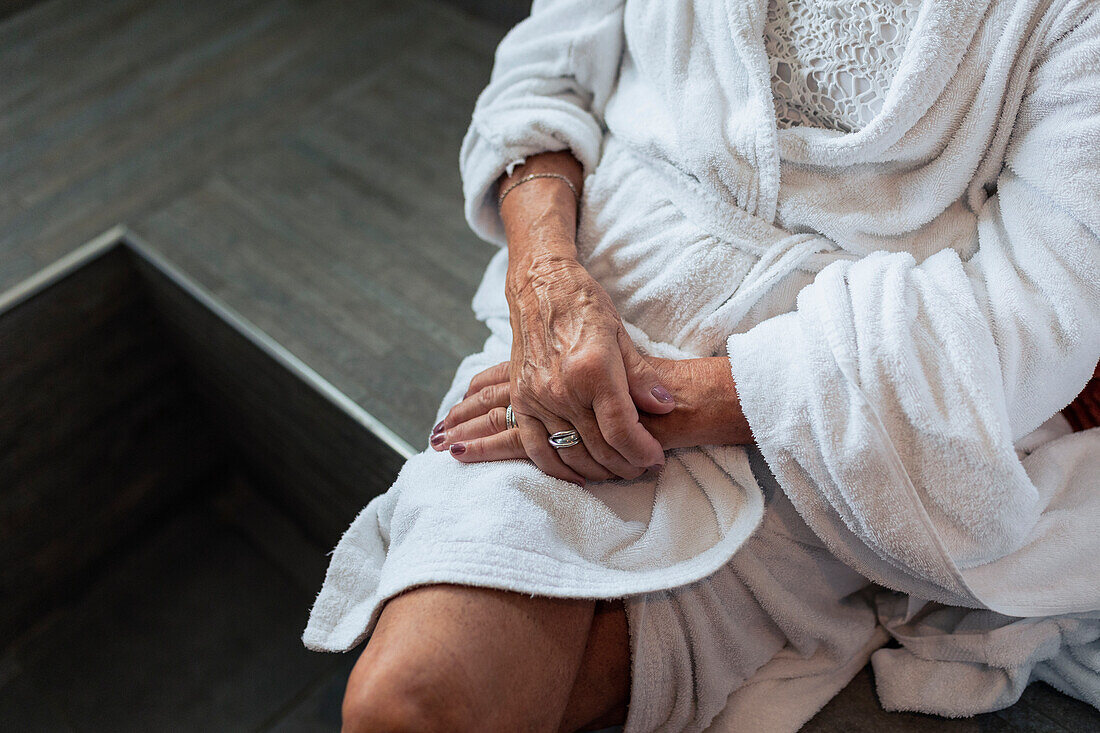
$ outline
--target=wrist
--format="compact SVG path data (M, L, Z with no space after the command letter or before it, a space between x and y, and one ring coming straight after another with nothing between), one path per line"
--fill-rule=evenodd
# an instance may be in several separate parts
M715 444L729 445L734 444L745 444L753 442L752 434L741 407L730 363L728 357L710 357L697 360L701 373L697 383L700 387L701 399L698 410L700 429Z
M667 448L707 445L739 445L753 442L752 435L741 408L728 357L708 357L682 360L651 360L662 380L674 394L677 408L667 415L648 417L642 421Z
M512 172L501 176L498 190L503 191L512 183L532 174L551 173L564 176L573 184L575 191L579 193L583 184L583 168L570 151L558 151L537 154L529 157L523 162L513 168Z
M567 151L534 156L500 181L501 190L507 193L500 205L500 213L505 229L509 253L509 277L518 286L524 286L530 278L530 273L553 269L576 258L577 193L581 184L581 170L579 164ZM516 186L511 186L530 175L542 173L555 176L528 180Z
M509 192L500 209L510 256L519 258L541 253L576 255L575 242L577 215L577 202L572 192L565 183L558 179L534 179L521 184Z

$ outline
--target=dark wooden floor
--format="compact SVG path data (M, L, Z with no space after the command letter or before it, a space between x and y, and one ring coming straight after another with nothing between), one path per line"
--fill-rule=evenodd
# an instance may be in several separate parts
M442 4L420 0L197 0L193 2L114 0L92 3L57 0L37 5L0 25L0 292L113 224L125 222L242 314L264 329L416 447L424 445L436 407L460 358L478 348L487 333L469 316L469 301L492 250L469 232L462 219L456 156L474 99L488 77L493 49L503 31Z
M485 83L503 29L431 0L100 0L51 0L13 14L0 27L0 292L115 223L127 222L155 248L417 448L424 445L434 411L460 357L477 349L486 334L467 306L492 249L472 236L462 219L456 154L476 95ZM241 699L193 700L194 710L152 706L139 726L154 730L174 715L196 729L332 730L349 659L312 655L286 645L287 629L300 630L319 572L277 560L238 527L228 527L213 506L179 517L149 539L147 549L93 590L79 625L53 625L39 648L0 658L0 694L34 700L69 653L124 618L132 635L93 660L125 670L118 682L138 686L151 674L177 675L184 688L215 665ZM814 730L1096 730L1096 712L1039 685L1014 709L964 722L884 713L877 709L866 671L809 726ZM222 638L239 630L240 650L282 639L258 656L190 646L163 647L144 622L110 599L147 590L157 594L147 607L164 625L213 596L223 602ZM9 730L119 729L119 708L88 697L47 705L0 708L0 729ZM192 538L203 539L202 558L186 563ZM61 671L95 677L96 665ZM469 2L469 6L505 7L505 2Z

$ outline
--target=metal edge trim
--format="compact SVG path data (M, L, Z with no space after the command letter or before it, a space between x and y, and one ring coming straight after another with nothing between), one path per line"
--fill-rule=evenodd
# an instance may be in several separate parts
M262 351L308 384L331 403L405 459L419 452L376 417L348 397L327 380L250 321L219 300L125 226L120 224L107 230L0 294L0 314L12 309L117 247L124 247L150 265Z
M0 313L10 310L34 296L120 245L129 234L125 226L116 225L46 266L2 293L0 293Z
M363 427L381 440L406 460L419 452L380 420L347 396L317 372L249 320L219 300L134 233L122 228L120 242L183 290L248 340L312 387Z

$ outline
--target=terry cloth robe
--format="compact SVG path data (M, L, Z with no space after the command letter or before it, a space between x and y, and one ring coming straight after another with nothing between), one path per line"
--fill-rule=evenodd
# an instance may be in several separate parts
M391 490L366 507L338 545L303 638L309 648L345 651L369 635L384 600L417 584L453 582L552 596L626 599L633 658L628 730L794 730L841 688L889 633L901 646L872 654L880 699L887 708L965 715L1010 705L1034 677L1100 707L1100 428L1069 435L1057 414L1085 385L1100 356L1100 12L1095 0L925 2L880 112L859 132L777 127L762 34L766 0L544 0L500 43L490 84L479 98L461 155L467 218L480 237L504 245L495 182L511 164L542 151L571 149L587 176L577 236L581 260L608 291L641 349L673 358L726 353L758 448L704 447L671 451L659 477L578 487L547 477L525 461L465 465L429 449L409 460ZM472 374L509 357L503 249L491 263L473 306L492 331L484 351L463 361L439 415L459 400Z

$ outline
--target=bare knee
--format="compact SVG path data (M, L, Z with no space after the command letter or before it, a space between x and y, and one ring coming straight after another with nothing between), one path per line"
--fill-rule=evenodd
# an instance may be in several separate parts
M342 705L343 733L437 733L471 731L477 728L464 699L442 680L413 668L399 669L394 665L381 662L370 666L357 665L349 680Z

